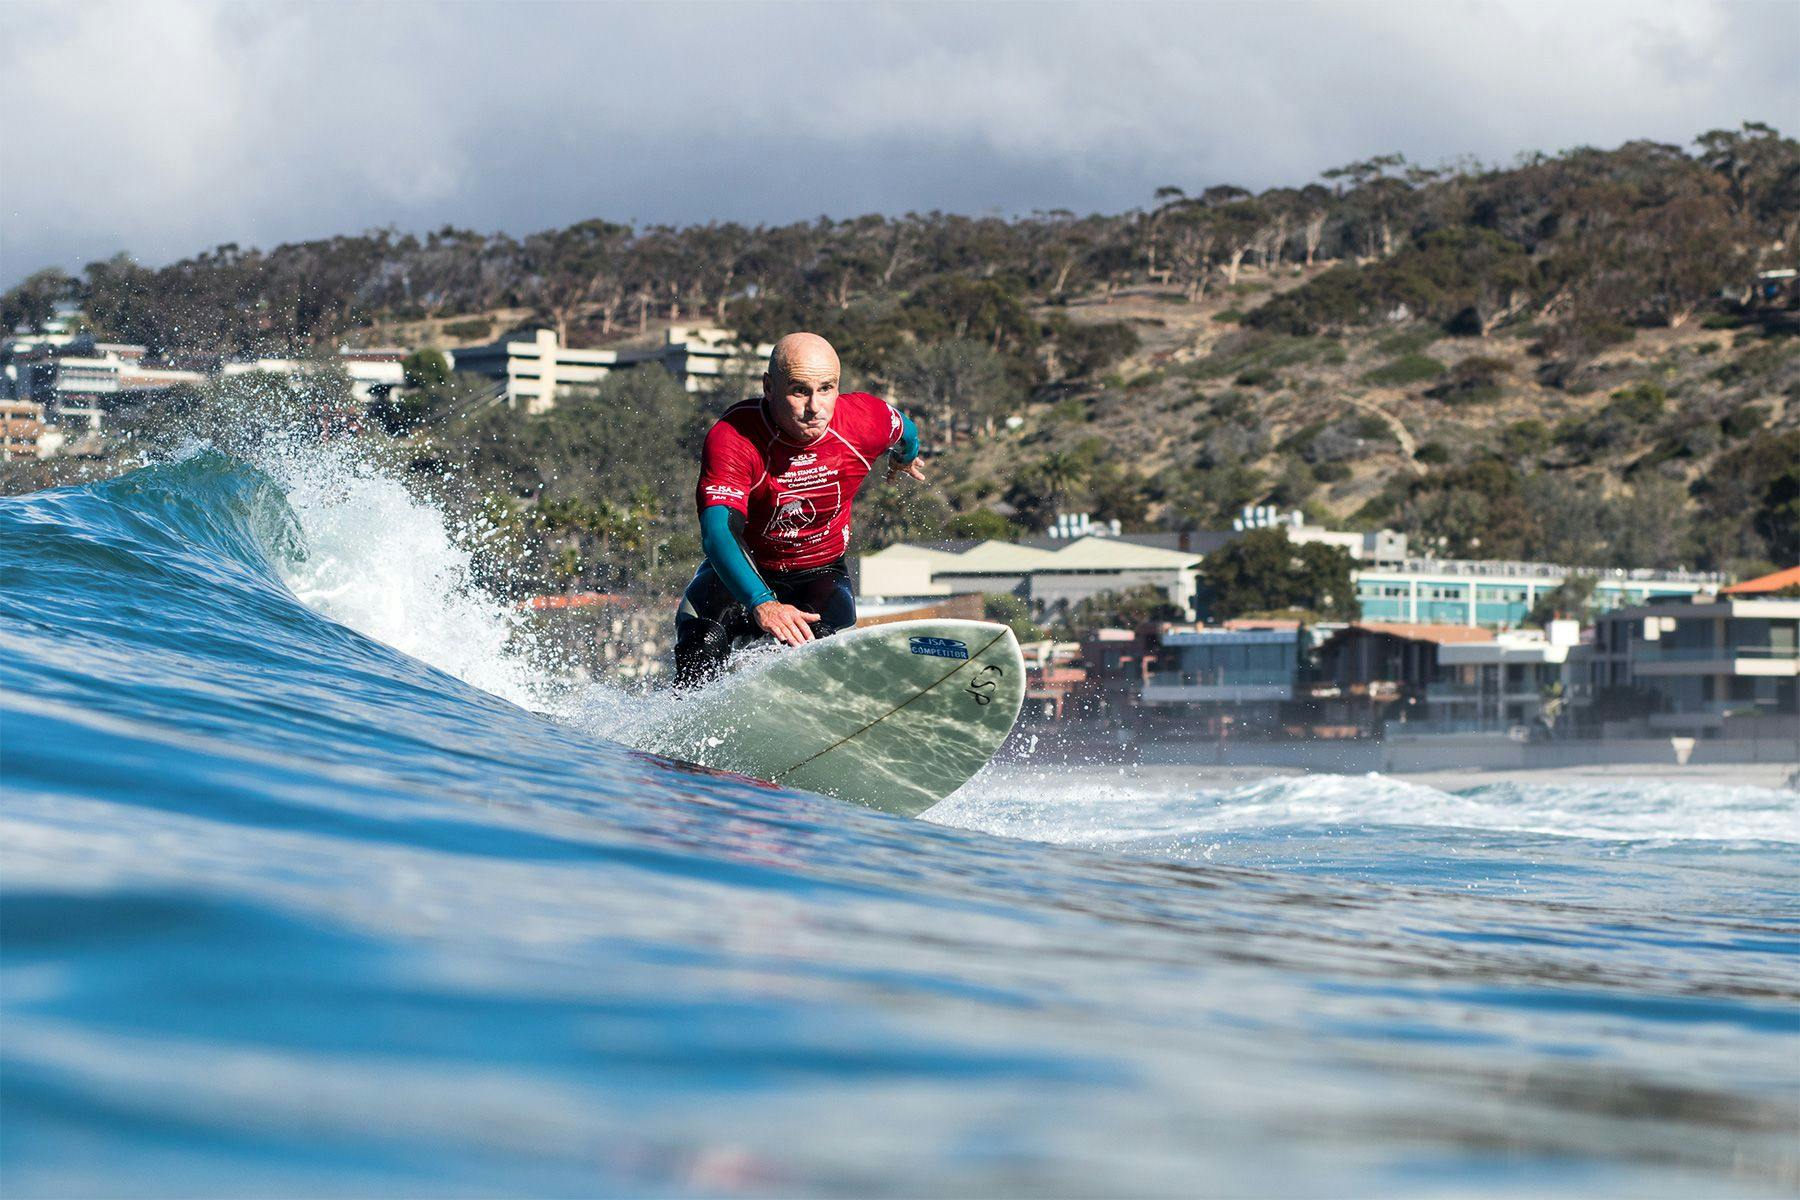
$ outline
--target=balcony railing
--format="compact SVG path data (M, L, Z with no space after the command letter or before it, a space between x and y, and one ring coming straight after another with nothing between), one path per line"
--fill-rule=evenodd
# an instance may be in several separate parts
M1408 573L1476 577L1502 577L1549 580L1560 580L1572 575L1591 575L1604 582L1651 583L1659 582L1708 584L1723 583L1724 576L1717 573L1644 569L1594 568L1576 568L1540 562L1465 560L1445 560L1409 558L1401 562L1400 569ZM1381 575L1385 570L1379 568L1360 570L1359 575Z
M1295 672L1218 668L1209 670L1174 672L1154 672L1147 678L1150 684L1163 687L1188 686L1291 686L1295 681Z
M1658 643L1640 641L1633 644L1633 657L1645 661L1687 662L1743 659L1800 660L1800 648L1786 647L1728 645L1721 647L1664 646Z

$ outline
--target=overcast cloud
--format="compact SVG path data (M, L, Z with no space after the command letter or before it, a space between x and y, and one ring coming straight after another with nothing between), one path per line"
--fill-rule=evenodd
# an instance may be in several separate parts
M1428 164L1467 154L1502 163L1525 151L1648 138L1685 143L1702 130L1764 119L1791 133L1800 125L1800 6L1789 0L1634 0L1618 3L1433 0L1421 3L961 4L242 3L125 0L115 3L8 3L0 30L0 110L8 114L0 173L0 286L46 264L72 268L122 249L157 264L224 242L263 245L387 225L419 231L447 223L522 234L592 216L639 222L769 221L914 210L1019 213L1046 207L1118 212L1144 203L1157 186L1302 184L1333 164L1394 150Z

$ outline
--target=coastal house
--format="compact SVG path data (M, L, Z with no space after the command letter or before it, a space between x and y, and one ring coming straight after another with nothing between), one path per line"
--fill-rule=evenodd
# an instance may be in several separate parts
M1302 668L1303 632L1296 623L1288 628L1244 629L1205 628L1170 629L1162 634L1155 660L1141 691L1142 704L1162 715L1183 717L1195 733L1212 734L1231 728L1271 733L1279 727L1285 706L1293 699Z
M1579 624L1573 620L1551 621L1548 630L1502 631L1489 640L1443 642L1437 645L1438 673L1424 693L1426 713L1423 723L1409 721L1409 732L1487 732L1528 728L1554 718L1566 689L1565 669L1579 642Z
M1304 679L1294 688L1294 704L1288 715L1287 731L1301 736L1378 737L1388 722L1428 721L1430 712L1425 702L1434 683L1443 678L1441 652L1449 646L1491 642L1495 636L1491 630L1460 624L1358 622L1335 631L1320 644Z
M405 383L403 363L407 351L399 348L342 349L328 363L340 367L349 378L351 397L364 405L383 398ZM222 379L253 373L273 374L297 378L328 364L297 359L265 357L251 360L232 361L221 364L218 374Z
M1658 733L1699 737L1760 733L1765 725L1772 734L1800 738L1800 599L1744 593L1696 603L1671 603L1636 606L1606 614L1596 621L1591 653L1585 663L1589 694L1604 707L1600 716L1637 720ZM1634 713L1620 701L1635 700L1640 711Z
M39 404L42 421L66 437L101 433L109 412L151 393L182 385L198 385L207 379L203 373L150 364L145 345L95 341L89 334L55 335L9 338L4 352L6 389L11 399Z
M34 401L5 399L0 401L0 461L10 461L16 458L36 458L40 455L39 440L44 430L43 407Z

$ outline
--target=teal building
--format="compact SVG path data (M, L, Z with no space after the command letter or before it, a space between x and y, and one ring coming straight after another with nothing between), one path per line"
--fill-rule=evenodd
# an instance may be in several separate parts
M1697 593L1718 591L1724 577L1707 573L1640 570L1589 570L1539 563L1409 559L1397 564L1375 565L1355 571L1356 593L1362 621L1467 625L1499 629L1521 627L1538 599L1575 575L1590 575L1596 578L1594 601L1599 612L1663 601L1689 599Z

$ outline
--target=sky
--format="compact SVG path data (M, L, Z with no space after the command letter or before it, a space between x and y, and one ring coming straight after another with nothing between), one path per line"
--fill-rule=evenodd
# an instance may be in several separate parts
M1467 156L1501 165L1524 153L1647 138L1685 144L1702 131L1757 120L1800 130L1800 2L1766 0L1373 0L1152 3L631 3L140 0L50 3L12 0L0 25L0 287L46 265L72 269L122 250L154 266L227 242L260 246L387 226L418 232L446 225L522 234L596 216L635 223L766 222L928 210L1015 215L1041 209L1118 212L1146 204L1157 187L1301 185L1344 162L1395 151L1428 166Z

